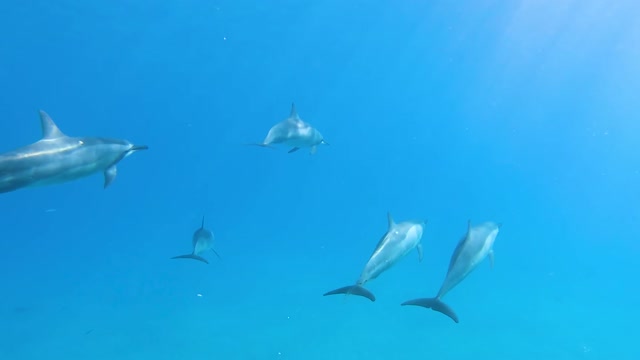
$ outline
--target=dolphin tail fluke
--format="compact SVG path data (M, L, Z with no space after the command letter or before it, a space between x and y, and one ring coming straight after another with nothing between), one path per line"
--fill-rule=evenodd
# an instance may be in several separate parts
M454 322L459 323L459 320L453 309L443 302L438 298L420 298L407 301L401 304L402 306L411 305L416 306L420 306L425 308L429 308L433 310L441 313L451 318Z
M182 255L173 257L170 259L192 259L196 260L209 264L209 262L204 258L200 256L193 254L188 254L186 255Z
M352 286L347 286L336 289L328 292L323 295L324 296L340 294L351 295L355 295L365 297L373 302L376 300L374 294L369 291L365 288L361 286L357 285L350 285Z

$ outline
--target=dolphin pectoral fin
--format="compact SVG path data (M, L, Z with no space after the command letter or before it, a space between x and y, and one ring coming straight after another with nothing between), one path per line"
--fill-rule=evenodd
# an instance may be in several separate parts
M493 269L494 267L494 252L492 249L488 254L490 264L490 268Z
M221 261L221 257L220 256L217 252L217 251L212 248L211 249L211 250Z
M196 260L209 264L209 262L204 258L194 254L189 254L185 255L177 256L170 258L173 259L192 259Z
M317 152L317 145L316 147L315 145L310 148L310 153L311 155L315 155Z
M418 254L419 257L419 261L420 263L423 259L423 248L421 243L419 243L416 247Z
M322 296L334 295L338 294L353 295L361 296L367 298L373 302L376 300L374 294L369 291L363 287L358 285L350 285L352 286L347 286L327 292Z
M288 153L292 153L295 152L301 148L298 147L294 147L288 151Z
M430 308L435 311L439 312L451 318L454 322L459 323L459 319L453 310L446 304L437 298L418 298L420 299L415 299L404 302L400 305L404 306L411 305L416 306L420 306L426 308Z
M104 172L104 189L105 189L115 180L117 173L117 168L115 164L106 169Z

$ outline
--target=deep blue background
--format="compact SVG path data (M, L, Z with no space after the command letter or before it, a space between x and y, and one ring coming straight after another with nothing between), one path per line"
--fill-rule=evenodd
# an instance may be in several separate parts
M151 147L122 161L116 181L103 191L101 174L67 184L0 195L0 358L5 359L387 359L423 358L566 359L638 359L640 352L633 341L640 317L638 286L640 173L638 104L640 100L639 6L633 1L524 0L512 1L268 1L12 1L0 6L0 151L7 151L39 139L38 108L47 111L67 135L120 137ZM430 310L399 307L403 300L436 294L457 239L465 232L467 219L504 223L495 245L496 265L492 271L486 263L445 298L462 319L459 325ZM369 285L379 300L372 304L361 298L322 297L323 292L354 282L385 227L387 210L398 220L428 219L422 264L414 253ZM292 154L244 145L262 140L271 126L288 115L294 101L301 117L319 129L330 144L311 157L306 150ZM215 235L222 262L210 255L211 265L168 258L190 251L190 237L204 214Z

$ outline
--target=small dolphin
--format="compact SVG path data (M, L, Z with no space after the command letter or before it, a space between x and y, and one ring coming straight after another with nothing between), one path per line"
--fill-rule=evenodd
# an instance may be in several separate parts
M72 181L99 172L104 172L104 188L108 187L114 180L117 172L116 164L124 158L137 151L149 149L146 145L134 145L125 140L90 137L69 137L61 131L47 113L40 110L42 137L39 141L17 149L0 154L0 193L9 192L23 188L57 184Z
M390 213L388 213L388 230L381 238L365 266L360 276L355 285L347 286L325 293L324 296L338 294L352 294L365 297L374 302L376 297L369 291L363 287L365 283L376 278L391 267L416 247L420 261L422 261L423 255L421 240L426 222L419 222L407 221L396 224L393 219Z
M199 255L205 252L205 251L210 250L215 253L216 257L220 258L219 254L213 249L214 234L209 230L204 228L204 217L203 215L201 227L195 231L192 237L192 242L193 250L191 254L182 255L173 257L170 259L192 259L201 261L208 264L209 262L204 258Z
M458 243L450 260L449 269L438 293L435 298L423 298L407 301L401 304L402 306L409 305L420 306L438 311L451 318L457 324L459 320L453 309L440 300L443 297L463 280L488 256L490 260L490 265L493 269L494 260L493 249L493 245L501 225L491 222L486 222L477 226L472 227L469 220L467 232Z
M284 144L292 147L287 153L292 153L303 147L310 147L310 154L316 154L318 145L329 145L324 139L321 133L310 125L302 120L298 114L294 103L292 103L291 109L289 117L273 126L269 131L263 142L254 145L265 147L272 147L273 144Z

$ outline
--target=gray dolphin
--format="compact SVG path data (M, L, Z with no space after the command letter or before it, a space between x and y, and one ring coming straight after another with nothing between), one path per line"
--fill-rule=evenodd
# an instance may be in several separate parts
M418 250L419 261L422 261L423 255L421 240L427 221L416 222L412 221L407 221L396 224L393 219L390 213L388 213L388 231L383 235L362 271L360 276L355 285L346 286L326 293L323 296L338 294L352 294L365 297L374 302L376 297L369 291L363 287L365 283L376 278L385 271L390 268L402 258L415 248Z
M204 258L199 255L209 250L213 252L220 258L219 254L213 249L214 236L212 232L204 227L204 217L203 215L201 227L195 231L192 237L192 242L193 250L191 254L182 255L173 257L170 259L192 259L201 261L208 264L209 262Z
M427 308L440 312L449 317L458 324L459 320L453 309L440 300L445 295L462 281L487 257L489 257L491 269L493 268L494 260L493 245L500 228L502 224L490 222L486 222L476 226L472 227L469 220L467 232L459 241L450 260L449 269L439 291L435 298L423 298L407 301L401 304L402 306L409 305L421 306Z
M310 154L316 154L318 145L329 145L324 139L321 133L316 129L301 119L298 114L294 103L292 103L291 109L289 117L273 126L270 130L262 143L252 144L264 147L271 147L275 144L283 144L293 147L287 152L292 153L303 147L310 147Z
M134 145L125 140L90 137L71 137L64 134L44 111L40 110L42 137L39 141L17 149L0 154L0 194L24 188L57 184L72 181L99 172L104 172L104 188L108 187L114 180L117 172L116 164L124 158L136 151L149 149L146 145Z

